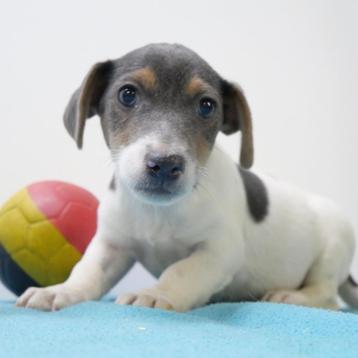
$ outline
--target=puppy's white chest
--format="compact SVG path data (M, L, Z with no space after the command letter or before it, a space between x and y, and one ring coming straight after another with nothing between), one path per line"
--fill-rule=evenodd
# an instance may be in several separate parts
M159 277L162 272L169 266L182 259L189 256L194 249L182 243L178 243L174 238L170 238L160 241L136 241L133 248L133 252L137 260L151 273L156 277Z
M139 210L135 211L126 211L124 215L120 215L117 223L118 227L122 233L120 236L121 245L130 250L134 257L146 267L153 275L158 276L164 269L177 261L189 256L200 242L207 240L217 229L220 223L214 213L210 211L204 214L197 215L203 211L189 211L191 210L171 212L169 208L168 210L155 210L143 212Z
M153 215L149 215L134 218L134 217L130 219L132 224L126 227L126 234L127 238L137 244L144 245L148 245L152 247L157 246L159 243L164 244L167 242L173 241L173 237L177 231L177 225L166 220L153 213Z
M186 229L187 228L180 227L175 223L164 223L156 225L148 225L146 230L140 230L135 233L139 236L132 237L129 244L136 259L144 265L153 275L158 276L165 268L178 261L190 255L193 251L198 243L199 242L204 240L205 235L203 234L204 230L198 230L196 235Z

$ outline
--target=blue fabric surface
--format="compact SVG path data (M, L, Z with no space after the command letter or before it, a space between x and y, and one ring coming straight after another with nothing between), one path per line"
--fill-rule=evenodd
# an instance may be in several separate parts
M278 304L260 303L217 304L194 310L188 313L182 314L151 309L115 305L111 302L89 302L70 307L59 312L49 313L15 307L9 302L1 302L0 307L0 357L151 357L293 357L358 357L358 315L349 313L337 312Z

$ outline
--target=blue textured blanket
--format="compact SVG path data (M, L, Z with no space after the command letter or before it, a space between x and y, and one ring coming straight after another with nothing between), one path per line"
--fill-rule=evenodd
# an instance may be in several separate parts
M182 314L157 310L116 305L110 302L88 302L53 313L38 312L33 310L13 307L13 303L4 302L0 304L0 357L128 357L132 358L139 357L266 357L358 357L358 315L352 314L278 304L262 303L217 304L194 310L188 313Z

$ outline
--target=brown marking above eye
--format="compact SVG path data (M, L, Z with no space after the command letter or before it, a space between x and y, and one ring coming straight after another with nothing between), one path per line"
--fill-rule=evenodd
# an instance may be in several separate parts
M194 76L189 82L186 87L185 90L185 91L189 96L194 97L199 94L203 93L209 89L209 85L203 80L199 77L198 76Z
M155 72L150 68L149 67L145 67L135 71L133 74L133 78L142 85L143 85L144 88L148 90L152 90L156 87L157 79Z

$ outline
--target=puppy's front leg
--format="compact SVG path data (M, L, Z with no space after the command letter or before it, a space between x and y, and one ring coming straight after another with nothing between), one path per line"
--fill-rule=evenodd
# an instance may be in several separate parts
M229 243L218 240L212 242L206 243L195 251L188 257L177 262L166 269L160 277L157 285L152 288L143 290L137 294L128 294L122 296L116 301L121 304L129 304L166 309L173 309L177 311L186 311L190 309L207 303L211 296L220 291L231 282L235 273L239 268L239 264L241 260L242 251L235 247Z
M124 250L105 239L99 234L94 237L83 257L74 268L69 278L64 283L44 288L31 287L24 292L17 301L16 306L34 308L44 310L56 310L87 300L97 300L109 290L129 269L133 263L133 260Z

